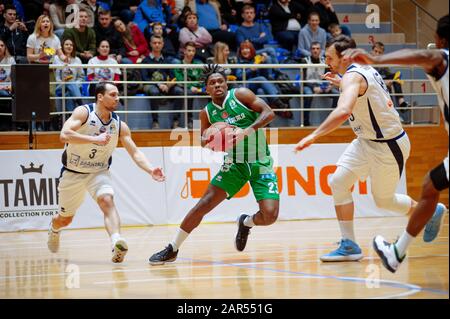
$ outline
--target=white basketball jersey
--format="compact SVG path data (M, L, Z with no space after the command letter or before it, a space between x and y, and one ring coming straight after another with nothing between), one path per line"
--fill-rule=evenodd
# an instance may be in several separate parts
M355 72L363 76L367 82L367 89L365 93L357 98L356 104L350 117L349 121L353 130L358 137L373 140L384 140L396 137L403 132L403 130L399 115L393 106L394 105L392 101L387 87L379 73L372 66L364 66L357 64L352 64L347 69L346 73Z
M62 162L65 168L75 172L84 173L93 173L108 169L112 161L112 154L117 145L120 132L120 121L119 116L112 111L110 120L104 124L95 111L95 103L83 106L89 111L87 119L76 132L84 135L97 136L105 132L109 132L111 139L107 145L98 145L93 143L87 144L67 144L64 152L62 156Z
M433 87L438 95L438 100L441 111L444 117L445 123L445 128L449 134L449 64L449 53L448 49L442 49L442 53L447 62L445 73L439 78L435 78L434 76L429 74L427 75Z

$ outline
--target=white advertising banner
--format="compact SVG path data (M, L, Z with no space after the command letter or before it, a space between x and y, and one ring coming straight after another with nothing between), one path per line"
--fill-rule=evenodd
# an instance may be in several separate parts
M123 148L117 149L114 154L111 170L115 192L115 200L123 225L141 225L178 224L202 196L210 181L219 170L223 159L223 154L196 147L153 147L141 149L154 165L163 167L167 177L164 183L155 182L149 175L137 167ZM0 151L0 231L39 230L47 230L51 217L58 212L57 187L62 166L61 161L62 150L44 150L18 151ZM275 161L275 171L279 178L280 204L280 219L335 218L331 193L328 182L335 169L335 163L348 144L316 144L298 154L293 154L293 145L271 145L270 148ZM251 214L259 209L248 183L232 200L226 200L205 217L205 221L215 222L234 221L243 212ZM356 184L353 192L355 203L355 217L393 216L397 214L376 208L370 193L370 179ZM102 214L96 203L86 193L86 199L74 218L71 228L102 227L104 223ZM404 173L397 189L399 193L406 193L406 181Z
M348 144L316 144L295 155L293 149L294 145L270 145L271 154L274 159L274 168L278 178L280 197L280 219L288 220L293 219L336 218L329 183L330 177L336 168L335 164ZM172 176L167 182L169 218L168 223L179 223L188 212L198 201L206 189L210 181L220 169L223 157L221 153L215 153L200 147L173 147L164 149L164 153L166 171ZM242 213L254 213L258 211L258 206L248 183L232 200L226 200L204 217L204 221L216 222L225 221L234 221ZM398 214L376 208L370 193L370 178L356 184L353 191L356 217L393 216L398 216ZM397 189L397 193L406 194L406 179L404 173Z
M0 151L0 231L39 230L47 229L52 216L58 212L57 187L62 166L61 161L62 150L43 150L21 151ZM166 222L165 185L154 181L151 177L136 166L123 148L119 148L114 153L111 168L116 205L123 225L161 224ZM74 218L71 228L80 228L99 227L104 225L103 213L87 192L85 200ZM142 148L146 156L156 165L163 166L162 148Z

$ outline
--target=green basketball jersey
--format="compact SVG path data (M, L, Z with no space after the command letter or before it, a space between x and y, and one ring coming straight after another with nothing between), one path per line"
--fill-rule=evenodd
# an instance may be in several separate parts
M205 108L210 123L212 124L218 122L226 122L231 125L244 129L250 127L256 120L260 114L248 108L235 97L235 89L228 90L228 92L222 106L209 102ZM260 129L248 136L231 150L228 151L228 158L233 160L233 162L248 162L252 163L258 161L264 160L270 154L265 135L263 130Z

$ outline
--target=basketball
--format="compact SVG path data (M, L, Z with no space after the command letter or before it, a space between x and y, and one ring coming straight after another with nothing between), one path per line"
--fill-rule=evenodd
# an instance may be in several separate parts
M230 133L233 133L236 127L225 122L216 122L211 125L208 129L206 129L203 135L204 138L207 142L207 148L217 152L224 152L233 147L233 141L232 136L229 136Z

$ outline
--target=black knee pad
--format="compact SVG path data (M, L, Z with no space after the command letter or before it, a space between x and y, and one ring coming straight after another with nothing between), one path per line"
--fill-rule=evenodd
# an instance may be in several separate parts
M441 191L445 189L449 188L449 181L446 175L446 171L445 168L444 163L442 163L430 171L430 178L436 190Z

